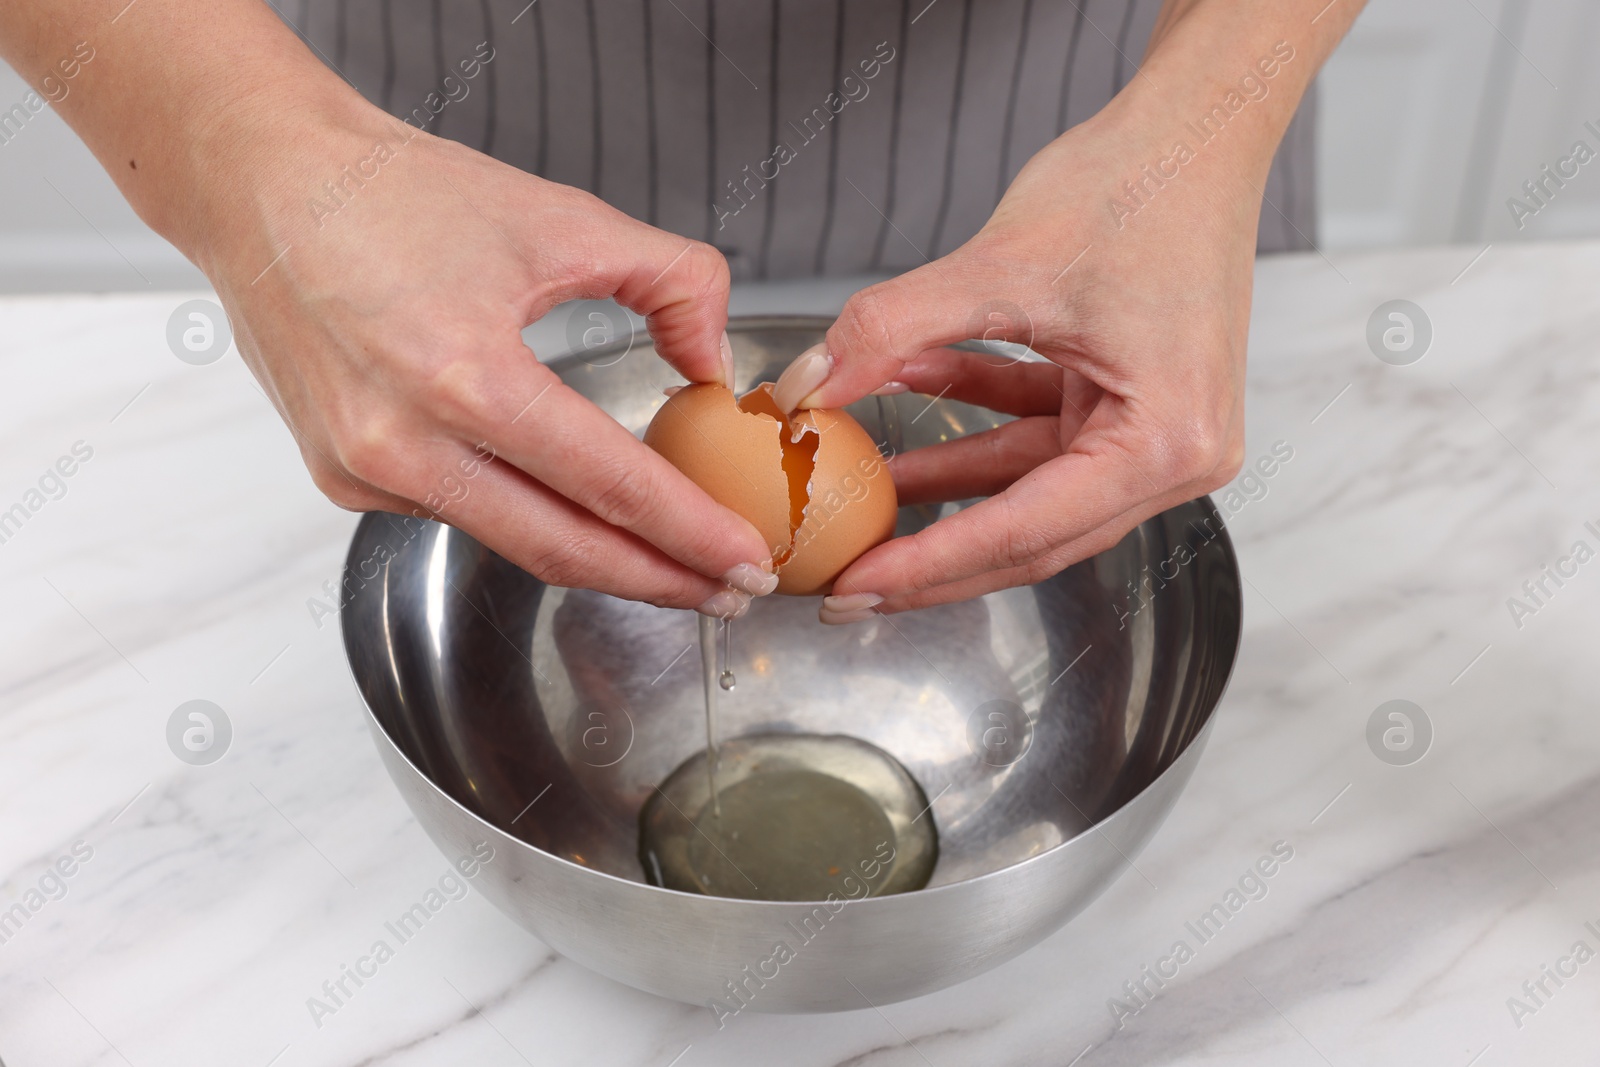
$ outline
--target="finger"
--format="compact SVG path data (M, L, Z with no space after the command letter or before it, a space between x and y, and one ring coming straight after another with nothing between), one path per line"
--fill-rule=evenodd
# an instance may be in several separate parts
M1057 364L1016 359L993 353L982 353L949 348L933 348L920 353L896 372L898 380L915 392L976 405L1015 416L1050 415L1063 410L1063 378L1070 374Z
M622 598L719 615L741 615L750 602L747 595L678 563L636 536L604 522L569 499L503 462L484 459L465 447L442 449L432 469L449 471L458 484L437 509L438 518L465 531L486 546L550 585L593 589Z
M526 245L547 249L557 265L553 277L539 287L543 306L582 298L611 300L643 316L660 355L693 382L726 383L722 338L727 324L729 273L725 257L710 245L671 234L632 218L589 193L534 178L542 194L536 208L505 220Z
M613 295L618 303L644 317L658 354L692 382L711 382L733 387L731 349L726 338L730 274L724 255L712 247L630 220L614 251L633 257L626 270L618 272Z
M512 468L483 459L483 454L456 447L431 465L434 487L416 502L383 490L334 467L318 453L305 456L314 481L336 506L355 512L383 512L445 521L465 531L496 552L552 585L577 585L663 606L690 608L721 617L735 617L748 609L748 591L731 591L725 581L712 580L676 563L645 543L603 523Z
M938 503L994 495L1062 452L1062 419L1057 416L1037 416L1006 423L993 429L897 454L889 463L900 505ZM1080 419L1067 426L1066 438L1076 434Z
M982 317L980 311L994 283L989 277L975 277L959 256L951 256L858 292L848 302L827 335L823 348L784 372L790 382L780 381L780 407L791 398L802 407L840 407L898 377L902 368L926 350L970 338ZM995 332L984 328L983 334L994 339L1011 339L1005 329Z
M1026 567L1056 549L1113 521L1116 517L1192 479L1185 476L1155 475L1140 468L1132 453L1102 438L1086 442L1075 440L1069 452L1038 467L1000 493L912 535L887 542L864 555L841 575L849 588L890 598L999 570Z
M493 453L609 524L628 530L704 576L719 577L742 565L759 567L770 562L774 552L751 523L717 502L608 415L544 368L531 365L523 348L519 367L510 366L510 359L487 359L460 371L469 381L453 385L447 417L465 439L485 441ZM507 380L517 382L516 391L504 387Z
M1085 535L1058 547L1028 565L986 572L957 581L940 584L905 595L890 597L876 604L874 611L889 614L967 600L999 590L1042 582L1074 564L1113 547L1143 521L1195 498L1185 490L1175 490L1156 499L1145 502ZM854 622L866 618L852 602L840 601L847 610L834 612L826 597L820 613L823 622ZM836 583L835 588L848 593L850 587Z

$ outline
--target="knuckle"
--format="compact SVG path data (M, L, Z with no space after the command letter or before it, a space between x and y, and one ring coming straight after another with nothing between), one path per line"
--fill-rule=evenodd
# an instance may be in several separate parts
M474 427L483 424L493 402L494 393L479 361L467 359L453 359L445 363L428 381L425 390L428 405L436 416L450 425Z
M1055 544L1055 539L1048 532L1032 526L1018 517L1014 506L1008 502L1004 526L1004 539L1000 547L1000 563L1004 569L1027 568L1046 558Z
M592 584L593 564L598 547L590 538L580 535L571 535L531 546L523 564L523 568L548 585L559 587L578 587Z
M1242 435L1233 434L1228 437L1227 442L1217 466L1206 479L1205 490L1207 492L1220 488L1233 480L1243 469L1245 453Z
M1227 429L1209 417L1196 417L1185 420L1170 439L1167 458L1169 476L1177 484L1187 484L1204 480L1225 464L1232 451L1243 449L1231 441Z
M861 291L850 299L830 333L830 348L858 348L871 352L891 353L898 350L897 340L902 334L900 301L892 287L885 283L873 286Z
M1077 561L1074 554L1063 551L1055 551L1035 560L1023 567L1021 584L1033 585L1053 577Z
M711 245L698 241L691 241L688 250L683 256L683 263L687 267L691 286L699 298L711 298L727 292L731 285L731 271L725 256Z
M659 512L659 497L652 480L644 471L619 467L595 471L582 504L607 524L632 530L649 523Z
M708 596L701 587L703 583L685 575L669 580L667 584L639 598L644 602L660 608L694 608L704 602Z
M373 510L381 505L377 495L353 482L345 473L326 463L314 459L307 464L313 483L321 494L338 507L346 511L359 512Z
M719 521L694 524L679 548L675 547L671 556L698 570L702 562L709 563L733 556L734 562L744 562L748 557L736 551L741 542L736 532L730 527ZM714 568L710 568L715 573L721 573Z
M1115 546L1131 530L1137 526L1137 522L1118 520L1074 542L1054 547L1024 568L1025 584L1034 584L1047 580L1074 564Z
M397 474L396 445L397 438L385 421L368 419L337 433L333 445L333 459L346 471L357 479L379 487L392 487Z

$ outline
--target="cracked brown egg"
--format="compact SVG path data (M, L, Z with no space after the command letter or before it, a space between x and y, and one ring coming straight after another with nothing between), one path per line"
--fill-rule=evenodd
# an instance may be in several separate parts
M769 383L739 398L721 385L689 384L667 399L647 428L643 440L717 501L750 521L769 543L779 582L776 592L794 595L829 594L838 575L863 553L893 536L898 504L892 478L873 440L851 416L840 410L801 411L787 417L773 401Z

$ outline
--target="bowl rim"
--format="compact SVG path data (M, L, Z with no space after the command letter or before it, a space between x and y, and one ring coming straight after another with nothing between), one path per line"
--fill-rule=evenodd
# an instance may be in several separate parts
M824 314L795 312L739 315L731 315L728 321L728 333L733 333L761 329L773 329L821 327L823 331L837 321L837 316ZM630 352L642 341L653 346L653 340L644 328L640 327L627 337L618 339L596 347L581 354L575 350L563 350L539 359L546 366L555 370L575 361L583 364L589 359L613 354L618 351ZM1026 346L1020 346L1023 354L1016 356L1019 362L1052 362ZM943 347L973 351L977 340L954 342ZM1013 416L1005 416L1008 422Z
M932 895L958 891L1004 875L1014 877L1018 870L1039 863L1090 834L1102 832L1105 825L1129 809L1177 769L1189 754L1202 750L1230 688L1239 661L1244 631L1243 584L1236 551L1224 520L1219 526L1220 546L1239 596L1239 618L1233 653L1221 684L1200 726L1172 761L1156 776L1107 815L1047 849L1006 866L954 882L878 897L867 896L851 902L857 905L893 906L893 900L909 898L924 899ZM340 627L346 666L370 725L412 772L439 796L474 822L542 858L586 875L617 883L623 892L663 893L686 900L705 902L689 906L722 907L743 905L755 909L794 907L808 909L827 903L827 899L804 901L763 901L713 896L661 887L595 869L540 848L499 827L461 803L418 766L399 745L370 705L350 655L351 630L350 615L340 610ZM356 560L357 546L367 525L381 521L382 512L367 512L359 520L345 561L348 568ZM1174 507L1178 508L1202 501L1221 516L1208 493ZM471 536L436 520L426 520L465 536ZM1132 866L1132 860L1124 855L1125 866ZM1119 867L1117 878L1127 873Z

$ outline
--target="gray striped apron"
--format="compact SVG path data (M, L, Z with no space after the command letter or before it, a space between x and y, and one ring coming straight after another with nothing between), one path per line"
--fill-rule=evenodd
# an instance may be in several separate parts
M1162 0L667 0L276 0L280 11L317 53L369 99L394 115L548 179L588 190L643 222L716 245L726 254L736 280L903 271L952 250L981 228L1015 173L1043 144L1097 112L1133 75ZM1315 241L1312 100L1309 96L1276 155L1264 193L1258 251L1306 250Z

